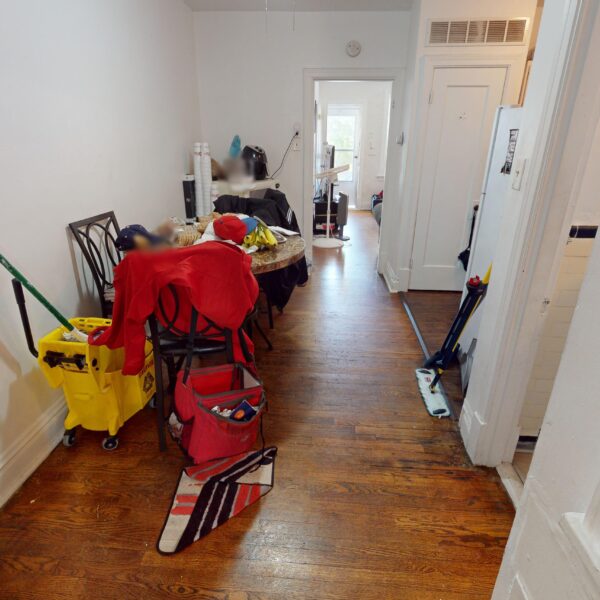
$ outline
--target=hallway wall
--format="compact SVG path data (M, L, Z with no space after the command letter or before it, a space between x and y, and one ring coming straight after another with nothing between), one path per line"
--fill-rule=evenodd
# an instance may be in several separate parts
M236 133L241 136L242 144L256 144L265 148L271 170L276 169L293 134L295 124L303 125L303 69L308 68L400 68L406 66L410 15L409 11L363 12L298 12L295 16L290 12L270 12L265 20L264 12L223 12L195 12L196 52L198 71L203 137L210 145L214 158L221 161L226 155L232 138ZM290 151L285 165L278 177L299 220L303 221L303 151ZM345 44L352 39L360 40L363 50L357 58L350 58L345 51ZM310 224L302 223L304 232L308 231ZM314 142L301 139L301 145Z
M3 2L0 20L0 132L0 250L67 315L96 316L99 308L89 276L81 275L79 255L73 251L66 229L67 223L114 209L121 225L140 222L152 227L166 216L183 213L181 176L188 169L190 148L199 130L197 87L195 78L192 12L179 0L22 0L18 2ZM62 434L63 401L59 390L50 390L26 345L8 275L2 268L0 275L0 462L0 506L47 455ZM28 301L34 335L38 337L57 326L56 321L29 296Z

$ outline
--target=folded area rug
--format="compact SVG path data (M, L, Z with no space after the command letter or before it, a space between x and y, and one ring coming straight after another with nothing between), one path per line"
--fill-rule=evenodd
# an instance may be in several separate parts
M274 462L277 451L277 447L270 447L263 450L247 452L233 457L184 468L180 477L172 504L161 533L157 546L159 553L172 554L180 551L209 533L217 527L269 492L273 488Z

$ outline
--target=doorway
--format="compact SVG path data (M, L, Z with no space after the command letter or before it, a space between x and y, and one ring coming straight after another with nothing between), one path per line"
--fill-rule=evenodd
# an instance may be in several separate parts
M462 291L466 271L457 256L468 246L471 228L473 209L479 200L486 161L486 154L493 125L496 108L501 104L507 75L507 67L445 67L434 69L433 80L429 98L423 158L419 187L417 217L414 237L409 288L419 290Z
M329 181L324 184L316 179L316 174L333 166L348 165L348 170L338 175L331 195L334 202L341 196L348 198L347 224L358 211L363 211L379 225L382 221L384 194L395 197L399 194L401 142L391 140L390 131L400 129L400 105L394 99L402 96L403 70L369 69L346 70L306 69L305 74L305 139L313 141L305 146L305 170L304 175L305 205L304 220L313 235L325 233L322 222L315 228L315 210L321 210L321 221L325 221L326 205L322 196L329 190ZM335 236L348 237L337 230L337 222Z
M325 143L335 148L334 161L334 168L345 164L349 165L349 169L338 174L338 190L348 196L349 208L355 209L357 207L358 185L360 174L360 124L363 107L359 105L345 104L329 104L326 108L327 112L323 121Z

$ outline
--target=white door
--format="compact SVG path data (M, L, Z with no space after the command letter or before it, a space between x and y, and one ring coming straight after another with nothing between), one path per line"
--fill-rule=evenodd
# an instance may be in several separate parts
M417 217L412 256L412 264L409 287L415 289L461 291L464 285L465 271L457 256L468 244L473 207L479 199L496 108L501 104L506 76L506 68L435 68L426 124L424 154L419 187Z
M328 144L335 146L334 167L349 164L351 169L339 174L336 190L347 193L350 207L356 207L359 172L360 109L360 107L348 105L328 105L327 112L325 138Z

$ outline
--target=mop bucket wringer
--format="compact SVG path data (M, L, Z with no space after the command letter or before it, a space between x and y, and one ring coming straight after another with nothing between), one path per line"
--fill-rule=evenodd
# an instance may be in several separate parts
M144 367L138 375L126 376L121 373L124 357L123 348L112 350L105 346L92 346L83 342L64 340L65 327L60 326L39 340L38 362L49 384L55 388L62 386L69 412L65 419L65 435L62 442L69 447L75 442L74 429L79 426L89 430L108 432L108 437L103 440L102 446L108 450L116 448L118 444L117 432L125 422L148 403L156 391L154 361L150 342L146 342ZM110 320L98 318L75 318L68 321L83 333L89 333L99 327L106 327L112 324Z
M105 346L90 346L87 342L87 336L96 329L110 326L111 320L99 318L81 318L67 319L0 253L0 262L13 276L12 285L29 351L36 358L49 384L55 388L62 387L68 408L63 439L64 446L72 446L75 441L75 429L79 426L91 430L108 432L102 443L103 449L112 450L118 446L117 431L127 420L146 405L154 395L156 390L154 362L151 343L146 340L144 367L138 375L124 376L121 372L124 362L123 348L112 350ZM35 347L24 294L24 287L62 324L39 340L39 350Z

